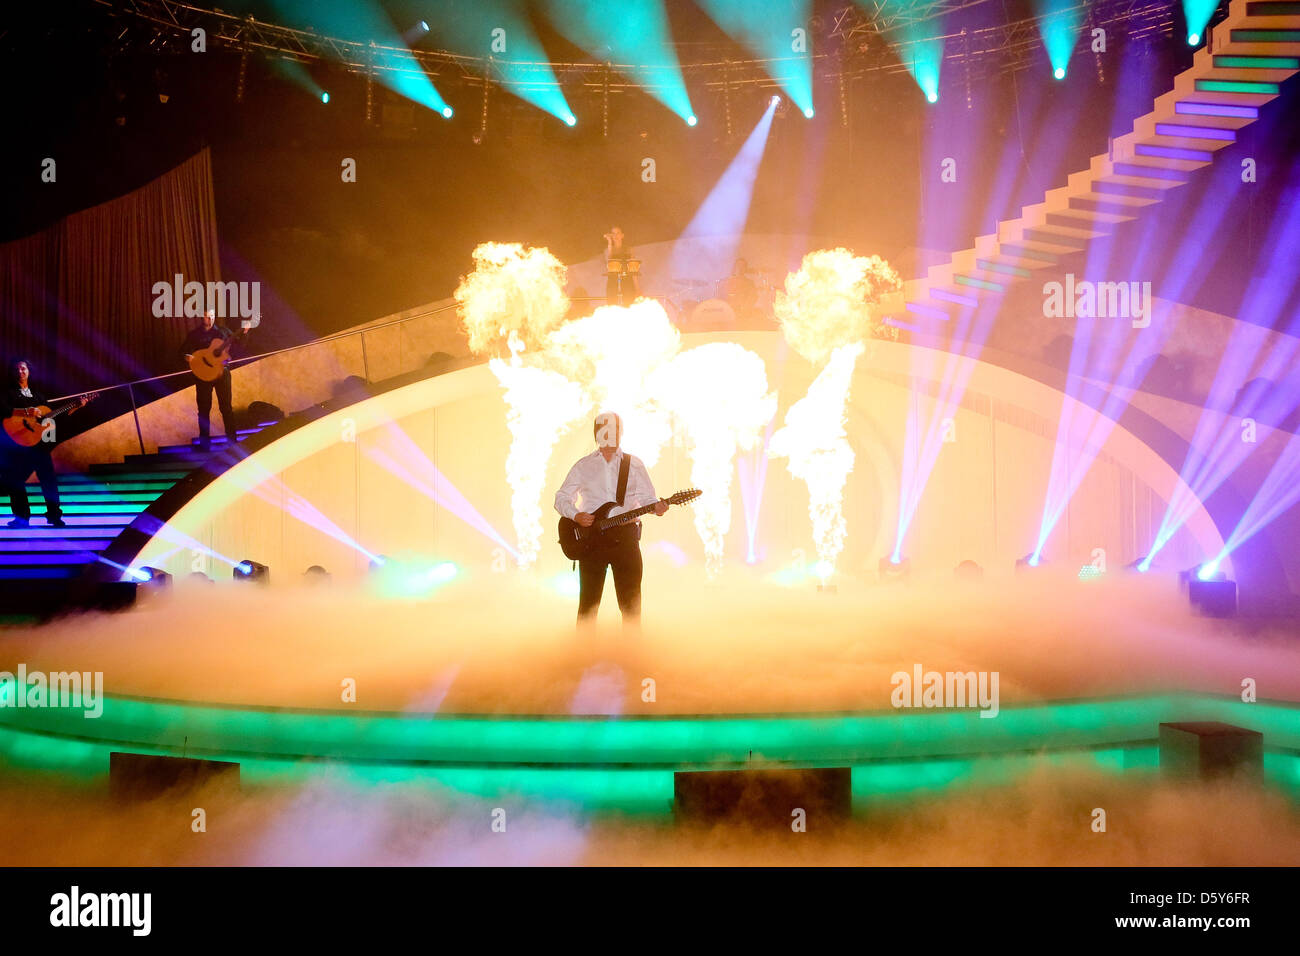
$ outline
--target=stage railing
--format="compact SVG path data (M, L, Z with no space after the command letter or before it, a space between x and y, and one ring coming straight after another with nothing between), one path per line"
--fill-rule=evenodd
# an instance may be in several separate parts
M402 332L414 323L452 312L458 306L453 302L392 319L345 330L298 344L231 359L229 366L232 370L274 357L349 341L359 342L361 365L358 373L365 381L380 380L415 371L427 364L430 354L418 349L404 349L401 337ZM193 376L189 368L86 390L50 399L54 403L87 392L107 393L124 390L129 399L136 440L141 454L147 453L146 427L142 422L140 397L137 390L149 385ZM397 363L391 361L392 349L387 354L388 360L383 362L383 373L372 379L372 357L366 338L396 328L398 332ZM604 295L571 297L570 302L605 304L608 300ZM153 397L149 402L164 400L167 395ZM277 396L267 395L268 400L276 400ZM645 296L660 299L664 296Z

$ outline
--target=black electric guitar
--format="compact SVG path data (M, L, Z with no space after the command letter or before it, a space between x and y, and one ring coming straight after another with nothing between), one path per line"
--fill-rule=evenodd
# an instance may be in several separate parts
M591 513L595 519L590 527L583 527L573 520L562 516L558 525L560 545L566 557L572 560L579 560L611 544L615 529L630 523L643 515L653 512L657 506L657 502L608 518L609 511L618 505L611 501L604 504ZM703 492L697 489L685 489L659 501L669 505L681 505L698 498Z

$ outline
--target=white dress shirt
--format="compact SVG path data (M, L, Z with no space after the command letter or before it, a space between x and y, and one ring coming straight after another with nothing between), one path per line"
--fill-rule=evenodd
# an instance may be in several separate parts
M621 459L625 453L620 448L607 463L599 450L578 460L572 467L555 497L555 509L564 516L573 520L580 511L592 512L605 502L616 500L618 476ZM659 500L644 464L634 456L629 456L631 460L623 508L613 507L609 515L616 515L654 503Z

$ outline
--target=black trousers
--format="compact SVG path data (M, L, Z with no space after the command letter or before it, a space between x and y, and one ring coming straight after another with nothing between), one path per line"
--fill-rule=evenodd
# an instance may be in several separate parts
M636 533L629 533L623 541L611 547L579 561L580 589L578 616L579 625L594 621L602 597L607 569L612 569L616 595L625 625L638 622L641 608L642 557Z
M58 485L48 445L39 445L32 448L10 448L5 450L0 469L3 473L4 494L8 497L15 517L27 519L31 518L31 508L26 489L26 480L34 471L37 475L45 502L47 518L56 519L62 515Z
M225 435L233 440L235 431L235 422L232 401L231 373L227 370L214 382L205 382L195 377L196 397L199 425L199 437L206 440L210 434L210 416L214 389Z

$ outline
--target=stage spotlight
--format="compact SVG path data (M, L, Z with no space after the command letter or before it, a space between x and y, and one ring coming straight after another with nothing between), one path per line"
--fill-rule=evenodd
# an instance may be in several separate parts
M330 101L330 94L327 92L321 92L321 100L323 104L328 104Z
M910 559L892 556L885 558L881 558L878 564L879 577L882 582L904 582L910 577Z
M567 126L572 127L576 126L576 117L571 113L564 117L564 121Z
M1152 557L1148 555L1134 561L1124 567L1125 571L1145 574L1150 570L1152 562Z
M782 101L781 95L774 95L770 98L769 105L775 107L780 105Z
M1066 71L1064 67L1059 67L1059 66L1054 69L1053 73L1055 80L1063 80L1066 75Z
M441 111L441 115L445 118L451 118L453 115L453 111L452 107L448 106L444 106Z
M1187 41L1190 46L1195 46L1199 44L1201 40L1200 33L1193 32L1188 34Z
M692 114L687 117L686 120L687 125L692 127L696 126L698 121L696 116Z
M132 576L144 587L150 590L162 590L169 589L172 585L172 575L158 568L147 566L132 570Z
M259 563L246 559L235 565L232 571L232 578L237 581L249 581L264 584L269 583L269 568Z
M1040 554L1032 553L1016 560L1015 569L1018 572L1033 570L1041 567L1043 563Z
M1218 561L1214 560L1197 565L1179 572L1178 577L1180 590L1188 590L1193 582L1227 581L1226 574L1218 570Z
M926 94L926 98L928 102L932 104L937 103L938 99L938 95L937 92L931 92Z
M409 47L413 45L427 34L429 33L430 28L426 20L420 20L403 32L402 37L403 42Z
M807 107L803 112L806 118L813 118L815 114L813 107Z
M970 581L981 580L984 574L983 568L974 561L969 559L961 562L954 571L954 575L957 579Z
M386 555L381 554L376 556L370 561L369 568L370 572L375 573L383 570L389 559Z

